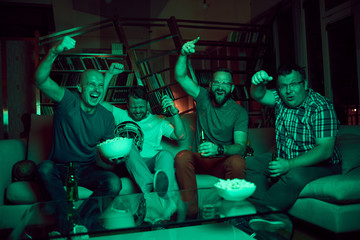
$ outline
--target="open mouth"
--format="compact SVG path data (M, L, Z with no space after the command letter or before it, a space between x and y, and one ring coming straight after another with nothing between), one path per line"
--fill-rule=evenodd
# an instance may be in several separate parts
M290 96L288 97L287 98L288 101L293 101L294 100L294 96Z
M90 96L91 100L95 101L98 100L99 96L98 94L91 94Z
M216 95L221 96L223 96L225 93L226 92L220 91L216 91Z

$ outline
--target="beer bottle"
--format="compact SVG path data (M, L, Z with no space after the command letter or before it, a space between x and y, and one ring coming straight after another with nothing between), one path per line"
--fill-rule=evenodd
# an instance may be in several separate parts
M201 129L200 138L200 144L201 144L207 141L205 135L204 131L205 130Z
M78 200L78 188L77 181L73 164L73 162L69 162L68 169L68 174L66 180L66 196L68 201L74 201Z
M252 156L253 156L254 152L253 148L252 148L250 140L248 138L247 143L245 157Z
M169 107L164 108L163 106L162 110L162 114L165 115L169 114ZM161 100L163 101L164 96L166 96L167 95L164 89L162 89L161 92ZM161 103L162 105L162 102Z

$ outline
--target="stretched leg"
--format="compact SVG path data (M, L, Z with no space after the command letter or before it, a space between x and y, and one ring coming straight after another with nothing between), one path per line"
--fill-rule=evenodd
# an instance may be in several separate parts
M194 215L198 213L197 185L195 173L195 158L196 153L192 153L192 151L184 150L180 152L175 156L175 167L176 177L180 190L184 190L181 195L184 202L188 203L188 207L187 214L190 215Z
M255 183L256 187L255 193L250 197L252 198L258 200L262 199L267 192L269 188L269 184L268 180L269 176L268 167L269 163L272 159L272 155L271 153L267 153L260 156L255 156L246 158L246 167L247 165L246 174L246 180Z
M130 151L128 158L125 162L127 168L129 173L134 179L143 193L148 193L152 191L153 187L153 175L150 171L146 163L146 162L141 156L138 150L135 145L133 145Z
M55 212L56 219L58 226L58 230L63 234L68 234L70 229L69 230L67 219L67 214L66 193L64 189L64 184L67 173L67 166L63 164L55 164L55 162L51 160L45 160L38 165L37 170L37 175L39 182L39 184L44 191L46 196L47 200L54 201L59 201L59 204L56 205Z
M169 192L173 191L175 182L175 175L174 162L174 158L172 154L170 152L162 150L155 156L155 166L154 170L156 171L159 170L163 170L166 174L168 178L169 184L168 192L169 190Z
M291 170L280 178L278 182L273 185L264 196L262 200L265 204L275 207L279 209L286 209L292 206L298 197L303 188L310 182L319 178L331 175L337 173L337 169L332 167L324 166L315 166L313 167L302 167L296 168Z
M94 230L100 228L100 226L97 221L101 213L99 200L104 204L109 204L112 199L119 194L122 187L121 180L114 172L105 170L95 165L88 165L86 166L80 166L77 173L78 179L78 185L85 187L93 191L93 193L89 199L86 199L80 207L78 211L83 224L89 229L93 229ZM108 199L103 198L101 200L95 197L106 197L107 195ZM105 208L107 206L101 206Z
M246 164L244 159L239 155L233 155L226 158L221 161L218 161L217 163L212 169L211 175L221 178L226 179L235 179L233 178L243 179L245 178L246 168Z

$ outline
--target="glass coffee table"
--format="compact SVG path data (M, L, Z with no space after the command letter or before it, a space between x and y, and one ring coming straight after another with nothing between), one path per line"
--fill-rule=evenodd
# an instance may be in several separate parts
M65 202L40 202L33 205L25 212L19 224L13 230L8 238L13 240L24 239L128 239L182 239L191 233L192 239L203 239L196 236L195 232L209 239L222 239L229 234L228 239L253 239L233 223L238 223L238 219L248 218L252 216L265 216L269 214L279 213L272 209L257 203L248 200L238 201L228 201L221 198L213 188L198 189L198 198L199 214L189 219L186 215L188 203L183 201L181 196L185 191L170 191L166 197L160 197L154 192L146 194L139 193L126 195L120 195L113 198L108 197L94 198L99 203L101 215L98 219L100 228L94 229L84 229L81 225L81 220L77 212L84 199L68 204L68 217L75 226L71 234L49 237L49 233L53 231L55 226L56 206ZM222 237L216 237L219 231Z

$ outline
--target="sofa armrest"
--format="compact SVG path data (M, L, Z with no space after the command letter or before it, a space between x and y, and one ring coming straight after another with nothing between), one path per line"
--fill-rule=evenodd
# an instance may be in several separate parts
M8 140L0 140L0 161L1 165L0 184L0 205L4 205L4 201L5 195L4 197L6 187L11 183L12 179L12 169L13 165L19 161L24 160L26 156L26 139L10 139Z

